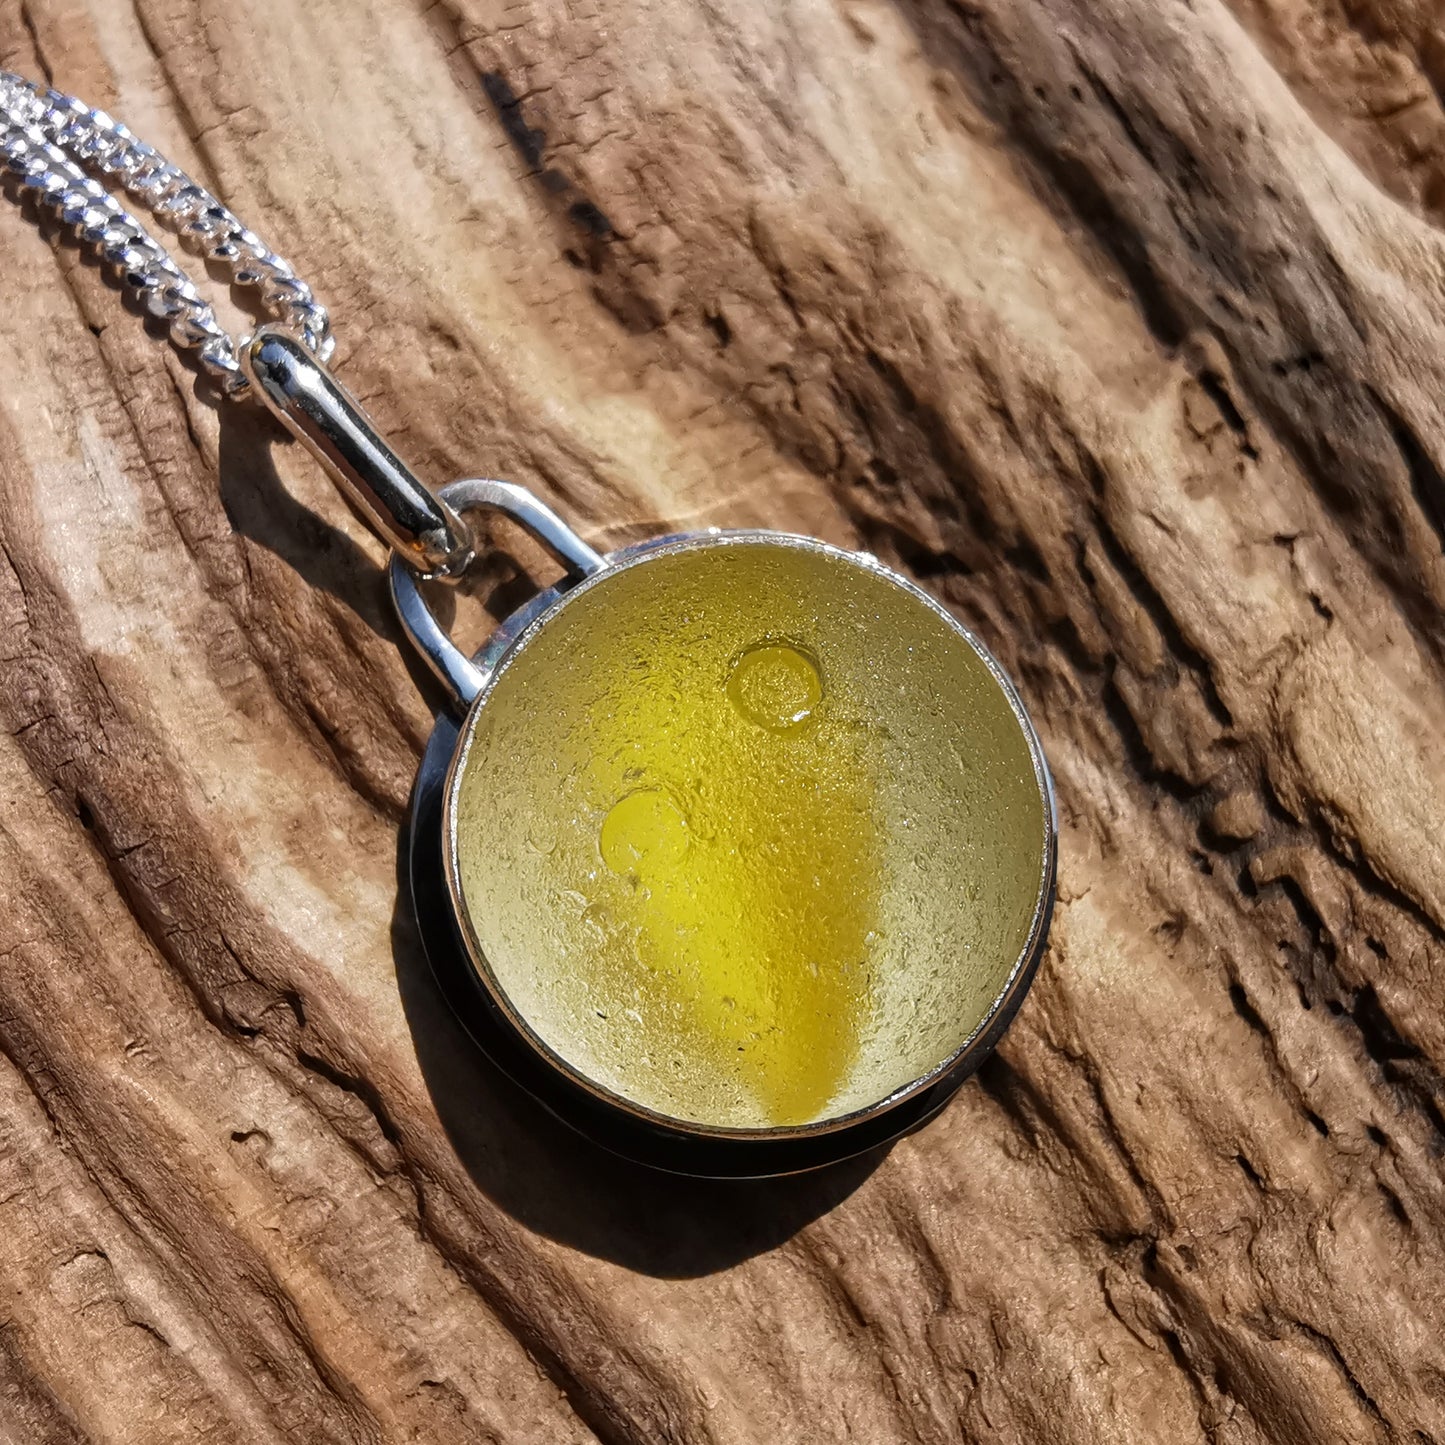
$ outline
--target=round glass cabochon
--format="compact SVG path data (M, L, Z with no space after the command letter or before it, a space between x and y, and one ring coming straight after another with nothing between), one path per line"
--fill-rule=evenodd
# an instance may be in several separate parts
M540 1043L581 1079L662 1116L717 1129L776 1129L843 1117L883 1100L944 1064L979 1027L1027 951L1048 878L1049 819L1045 780L1016 705L982 652L924 597L870 562L814 544L750 535L660 551L595 575L528 631L505 659L470 714L448 796L451 882L474 953L494 992Z

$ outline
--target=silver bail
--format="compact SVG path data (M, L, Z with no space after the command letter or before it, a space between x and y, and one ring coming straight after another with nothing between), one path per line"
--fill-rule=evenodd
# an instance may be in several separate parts
M371 526L408 566L423 576L456 579L472 561L474 550L470 529L454 509L433 494L388 447L359 403L330 373L294 334L281 327L265 326L242 347L240 361L256 395L279 420L318 459Z

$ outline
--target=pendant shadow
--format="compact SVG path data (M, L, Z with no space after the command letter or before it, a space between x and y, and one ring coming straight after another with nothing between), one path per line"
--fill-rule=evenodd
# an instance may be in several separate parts
M427 1087L450 1142L474 1183L488 1198L529 1229L587 1253L657 1277L688 1278L716 1272L777 1247L851 1194L882 1161L888 1146L812 1173L763 1180L717 1181L665 1173L612 1154L554 1117L495 1066L465 1031L436 983L403 893L395 915L393 942L402 1003Z
M469 1034L432 966L411 905L409 823L401 835L398 863L398 900L391 937L400 997L428 1091L451 1144L475 1184L491 1200L526 1227L579 1250L660 1278L689 1278L718 1271L777 1247L851 1194L883 1160L889 1144L809 1173L750 1180L720 1180L688 1177L639 1164L615 1154L561 1121L499 1068ZM426 937L435 948L436 924L451 921L429 918Z

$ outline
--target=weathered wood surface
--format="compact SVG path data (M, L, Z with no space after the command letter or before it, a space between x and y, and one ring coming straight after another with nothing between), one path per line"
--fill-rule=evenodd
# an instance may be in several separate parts
M0 713L0 1437L8 1441L995 1441L1445 1441L1445 747L1445 237L1445 23L1429 0L817 0L778 4L413 0L0 0L0 60L107 105L203 176L303 269L338 316L341 370L425 475L504 474L532 484L602 544L676 525L769 523L866 545L910 569L976 626L1021 681L1055 768L1064 818L1061 905L1043 974L999 1056L940 1119L884 1156L813 1180L698 1188L624 1168L554 1127L475 1057L435 996L395 889L397 831L436 698L402 654L371 541L312 464L257 414L215 408L78 253L0 209Z

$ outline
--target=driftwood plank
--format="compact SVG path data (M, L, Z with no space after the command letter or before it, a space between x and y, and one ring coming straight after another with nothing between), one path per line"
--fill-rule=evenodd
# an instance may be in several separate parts
M18 1441L995 1441L1445 1441L1445 748L1445 238L1445 21L1418 0L801 0L786 5L268 0L0 0L0 61L106 105L207 180L309 276L337 316L341 371L424 475L506 474L533 486L602 545L678 525L767 523L866 547L910 570L979 631L1021 681L1055 769L1064 817L1060 913L1042 977L1000 1053L937 1122L885 1154L816 1178L725 1189L650 1178L563 1134L474 1054L437 996L396 893L397 832L436 698L400 646L372 541L310 462L255 413L214 406L87 261L6 206L0 243L0 1438Z

